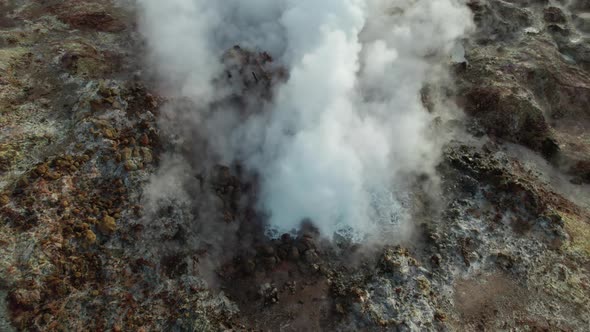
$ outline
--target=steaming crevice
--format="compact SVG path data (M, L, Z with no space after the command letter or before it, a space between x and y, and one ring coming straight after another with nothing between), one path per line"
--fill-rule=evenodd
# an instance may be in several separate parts
M407 228L410 217L400 197L413 186L415 177L426 174L428 178L436 179L435 168L445 136L432 131L434 118L449 112L442 101L430 113L423 104L423 89L425 85L444 81L446 67L458 40L471 29L471 15L463 2L454 0L422 1L349 0L345 1L256 1L245 5L238 1L212 3L202 0L173 0L165 2L143 0L143 31L151 50L151 60L175 92L199 106L191 110L178 109L188 121L174 124L181 128L187 126L207 141L207 153L199 152L201 164L239 164L260 179L257 209L269 218L269 228L279 233L297 229L302 220L310 219L327 238L342 230L359 237L376 234L385 227ZM274 58L274 64L263 63L261 72L239 53L232 61L242 62L233 75L228 55L233 45ZM232 84L214 84L221 76L235 80L236 74L251 81ZM262 83L269 85L256 88L267 70L287 73ZM182 144L191 144L190 137Z

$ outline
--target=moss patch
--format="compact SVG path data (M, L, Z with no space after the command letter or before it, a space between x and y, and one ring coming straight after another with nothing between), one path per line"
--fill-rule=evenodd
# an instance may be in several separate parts
M590 258L590 224L580 219L567 214L561 214L561 216L565 222L565 226L567 230L571 237L571 242L565 246L570 250L582 254Z
M28 49L23 47L16 47L12 48L8 48L0 49L0 70L7 70L17 59L21 57L28 52Z

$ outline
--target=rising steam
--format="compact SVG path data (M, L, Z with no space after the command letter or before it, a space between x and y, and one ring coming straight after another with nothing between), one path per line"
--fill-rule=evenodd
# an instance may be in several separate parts
M238 162L260 177L259 209L270 216L270 228L282 232L297 228L302 220L309 219L328 237L344 231L354 235L373 233L383 224L398 224L404 220L404 193L416 175L433 174L441 143L433 134L431 124L437 110L427 111L423 103L423 87L444 77L445 66L457 41L471 28L470 12L461 0L223 0L138 0L142 11L142 29L151 52L150 57L173 97L188 98L201 107L181 116L177 126L179 133L194 128L211 141L207 155L213 155L222 163ZM228 106L223 109L208 107L235 92L231 86L221 88L213 83L223 73L222 54L234 45L260 52L267 50L288 73L288 79L275 87L272 100L257 104L261 109L244 118L239 116L241 110Z

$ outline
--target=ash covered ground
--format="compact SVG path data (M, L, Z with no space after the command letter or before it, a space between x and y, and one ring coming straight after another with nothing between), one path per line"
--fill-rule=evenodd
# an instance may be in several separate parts
M417 176L404 184L402 205L407 213L408 226L391 230L374 242L353 241L344 235L329 238L313 220L306 220L292 233L268 235L269 216L258 206L264 193L262 176L237 159L227 163L209 150L232 132L183 124L195 121L186 114L199 109L210 118L226 107L239 110L238 119L248 119L274 98L274 87L288 81L291 74L269 50L259 50L247 45L228 46L219 56L224 72L211 85L217 89L232 86L232 92L208 105L170 93L145 55L150 52L133 2L0 0L0 331L356 331L586 331L590 326L590 63L590 5L587 1L471 0L465 3L475 24L446 67L451 84L429 85L421 88L421 102L433 119L429 129L444 138L433 174ZM440 97L457 106L458 114L436 114Z

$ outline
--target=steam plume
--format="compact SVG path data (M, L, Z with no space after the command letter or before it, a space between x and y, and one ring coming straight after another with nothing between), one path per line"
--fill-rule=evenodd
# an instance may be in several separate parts
M457 42L471 27L470 12L461 0L254 0L250 1L228 0L138 0L142 10L143 30L151 52L151 58L172 94L192 100L203 108L184 115L178 126L193 126L209 138L212 151L222 163L238 161L261 177L259 209L270 215L270 228L283 232L297 228L302 219L311 219L326 237L343 231L354 236L370 234L384 225L397 224L404 220L404 192L416 174L433 174L441 144L432 135L430 126L434 115L426 110L420 95L424 86L443 76L445 64ZM207 107L235 92L230 85L221 90L212 83L224 71L220 56L235 44L248 49L269 52L289 73L288 81L275 87L273 100L258 105L264 110L253 113L245 120L237 115L240 111L229 106L220 110Z

